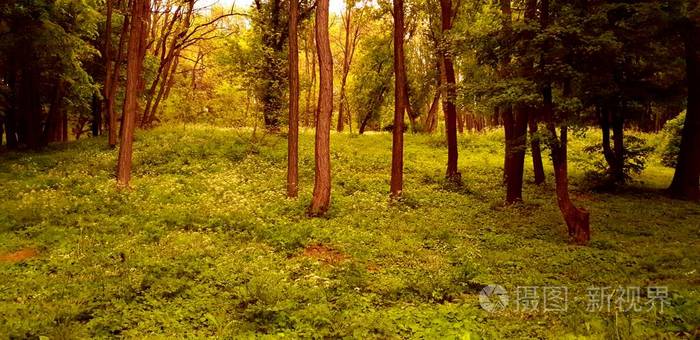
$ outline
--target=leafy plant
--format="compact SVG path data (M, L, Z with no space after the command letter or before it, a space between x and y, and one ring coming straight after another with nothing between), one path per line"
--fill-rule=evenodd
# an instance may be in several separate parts
M665 125L663 131L666 141L661 154L661 163L668 167L675 167L676 164L681 142L681 134L685 120L686 112L682 111L677 117L668 121Z
M624 138L624 148L623 157L624 157L623 170L625 183L631 181L633 176L641 174L645 168L649 154L653 151L653 147L648 146L644 139L631 135L626 135ZM610 176L609 166L603 156L603 146L601 142L596 144L585 147L584 150L587 154L594 156L594 160L593 164L594 170L590 171L586 174L588 181L594 183L596 187L603 185L610 185L615 179Z

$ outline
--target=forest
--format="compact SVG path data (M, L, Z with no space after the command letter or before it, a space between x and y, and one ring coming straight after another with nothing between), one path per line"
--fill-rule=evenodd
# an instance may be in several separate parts
M672 339L700 339L700 2L688 0L2 0L0 10L0 339L181 338Z

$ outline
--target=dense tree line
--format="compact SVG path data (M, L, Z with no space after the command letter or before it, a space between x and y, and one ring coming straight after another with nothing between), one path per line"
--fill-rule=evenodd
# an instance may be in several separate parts
M134 129L152 127L163 120L196 121L257 129L259 123L272 134L287 126L288 156L287 196L298 196L298 136L300 128L315 128L315 183L309 215L322 216L331 205L330 129L362 134L370 130L391 130L393 141L389 191L392 199L402 199L404 133L444 133L447 158L445 180L455 187L463 185L458 162L458 133L500 126L505 130L503 179L507 204L522 202L526 151L531 151L535 184L546 182L542 154L547 150L552 161L556 198L573 241L582 244L590 239L589 212L575 205L569 194L567 150L570 131L593 127L601 131L602 141L590 150L601 154L606 163L602 181L608 186L622 186L640 166L634 160L645 149L641 142L625 134L626 130L660 131L666 122L685 110L670 194L676 198L700 200L700 6L695 0L579 1L537 0L401 0L373 2L346 0L342 13L329 13L329 1L255 0L249 8L203 8L194 0L130 0L81 1L9 0L0 4L0 102L2 142L9 149L40 149L49 143L108 133L106 145L119 148L117 179L121 186L129 186Z

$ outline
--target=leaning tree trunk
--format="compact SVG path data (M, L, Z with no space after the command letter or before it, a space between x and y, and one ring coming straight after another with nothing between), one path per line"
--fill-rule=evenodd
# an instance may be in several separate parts
M137 101L137 95L139 84L140 75L145 55L142 51L142 47L144 43L146 26L145 21L148 14L149 4L149 0L132 0L131 17L131 23L129 33L127 60L126 88L122 127L122 136L120 145L118 162L117 167L117 184L121 187L128 187L131 176L133 138L136 121Z
M330 135L331 117L333 106L333 66L328 29L329 0L318 0L316 11L315 26L319 65L319 95L316 119L315 160L315 181L312 200L309 210L309 216L321 216L325 214L330 205L331 180L330 157Z
M690 200L700 200L699 182L700 178L700 51L698 47L700 43L700 28L695 23L685 36L686 62L686 67L688 87L687 110L681 138L681 143L673 180L669 188L671 195L676 198Z
M447 180L455 184L461 184L461 175L458 169L457 119L456 114L456 109L454 101L456 97L456 85L454 69L451 57L449 55L449 51L443 50L447 47L442 46L440 54L444 76L445 95L443 99L443 109L445 116L446 129L448 152L448 160L446 172L446 176ZM440 0L441 14L441 28L444 40L446 34L452 29L452 0Z
M118 121L117 113L115 112L114 103L116 95L123 55L124 46L128 35L130 16L125 16L121 31L117 52L117 56L115 60L112 72L108 97L107 98L108 132L108 144L110 148L116 147L117 141L117 127Z
M552 89L550 84L545 84L542 90L543 110L545 120L549 134L548 143L551 153L554 171L557 201L559 208L567 225L569 238L575 243L581 245L587 244L590 239L589 211L576 207L571 200L569 195L568 186L567 149L567 128L565 125L561 127L561 137L557 137L553 112L552 93ZM541 27L545 30L549 23L549 0L542 0L541 5ZM547 61L546 56L547 50L543 56L543 61L540 67L544 70Z
M390 186L391 197L396 198L400 197L402 191L403 179L403 140L404 118L406 107L405 87L406 81L406 77L404 61L404 5L403 0L394 0L393 4L394 20L394 72L395 76L394 91L394 121L393 130L392 153L391 181Z
M299 95L298 40L297 32L298 20L298 0L290 0L289 3L289 107L288 150L287 183L287 197L297 197L298 193L298 131Z

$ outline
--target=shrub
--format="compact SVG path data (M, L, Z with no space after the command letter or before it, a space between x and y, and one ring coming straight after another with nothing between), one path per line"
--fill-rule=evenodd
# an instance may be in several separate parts
M686 114L685 111L680 113L677 117L668 121L664 126L663 133L666 141L661 154L661 163L668 167L676 167L677 156L679 152L681 141L681 136Z
M631 181L633 175L639 175L645 168L648 155L654 149L646 144L644 139L627 134L624 138L624 159L623 170L625 182ZM590 171L586 174L587 180L594 183L597 186L613 184L614 179L609 176L609 167L603 156L603 147L601 142L596 144L588 146L584 148L585 152L595 157L593 164L594 170Z

